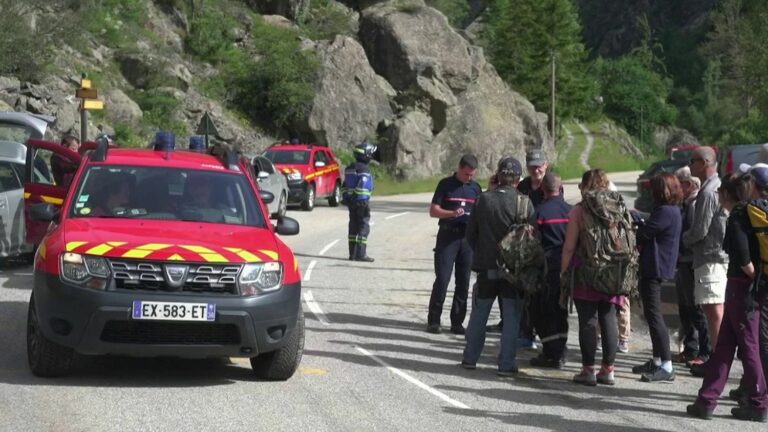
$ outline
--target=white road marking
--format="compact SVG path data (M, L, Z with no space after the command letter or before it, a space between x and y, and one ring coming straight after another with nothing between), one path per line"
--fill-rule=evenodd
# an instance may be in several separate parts
M455 407L463 409L469 409L468 406L451 398L447 395L435 389L413 377L402 371L389 365L378 357L363 348L356 346L356 349L393 373L399 376L409 382L439 398Z
M330 325L319 305L314 299L311 290L307 290L304 294L304 299L307 305L310 310L323 325Z
M321 256L323 255L335 245L339 242L339 239L337 239L332 242L324 247L319 253L320 257Z
M308 266L305 273L303 281L308 281L310 280L312 271L316 264L317 263L316 260L312 260Z
M403 216L410 213L411 212L404 212L400 213L392 215L385 217L386 220L392 219L398 217Z

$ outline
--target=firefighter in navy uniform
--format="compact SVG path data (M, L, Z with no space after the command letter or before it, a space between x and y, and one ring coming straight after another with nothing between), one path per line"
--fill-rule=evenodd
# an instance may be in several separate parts
M440 180L433 197L429 213L431 217L439 218L439 227L434 254L434 263L436 278L433 286L428 309L427 333L441 333L440 319L450 280L455 267L455 288L450 315L451 324L450 331L455 334L466 334L463 324L466 314L468 293L473 252L465 237L466 227L475 204L481 192L481 186L472 179L478 166L477 158L469 153L461 158L457 171L453 175Z
M377 149L375 145L365 141L354 147L355 162L346 167L344 174L344 181L342 189L343 203L349 208L349 228L348 232L349 260L368 262L372 262L375 260L367 255L367 240L370 230L369 222L370 218L369 202L373 188L373 178L369 170L368 165Z

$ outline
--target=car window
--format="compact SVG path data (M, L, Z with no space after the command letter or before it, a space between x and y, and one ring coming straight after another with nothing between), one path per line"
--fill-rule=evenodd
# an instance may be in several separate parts
M328 161L326 155L324 151L320 150L315 153L315 157L314 162L322 162L327 164Z
M261 157L259 158L258 159L260 164L261 170L268 173L269 174L274 174L275 172L274 166L272 164L268 159Z
M87 169L76 189L76 194L69 210L70 217L97 217L155 219L229 224L265 227L265 221L249 183L244 175L196 170L188 170L150 167L107 166L92 166Z
M335 163L335 159L329 150L324 150L325 153L328 161L331 163Z
M309 161L310 152L306 150L282 150L272 149L265 152L264 156L269 160L275 164L307 164Z
M0 122L0 140L9 141L20 143L25 143L30 138L39 134L34 129L26 126L17 124Z
M0 161L0 193L19 189L23 188L21 182L17 174L12 165L12 163Z

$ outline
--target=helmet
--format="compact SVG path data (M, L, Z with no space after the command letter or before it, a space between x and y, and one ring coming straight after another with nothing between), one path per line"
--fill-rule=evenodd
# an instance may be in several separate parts
M377 149L377 146L367 142L368 141L364 141L354 147L354 156L357 161L364 163L369 163Z

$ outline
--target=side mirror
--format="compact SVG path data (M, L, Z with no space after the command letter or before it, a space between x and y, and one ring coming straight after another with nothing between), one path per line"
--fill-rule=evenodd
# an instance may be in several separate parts
M259 180L265 179L269 177L269 173L268 173L264 171L259 171L257 176Z
M50 222L58 219L59 213L59 209L55 206L51 204L47 203L40 203L30 206L30 217L32 220L44 222Z
M273 193L263 190L259 190L259 195L261 199L265 204L269 204L273 202L275 197Z
M281 235L295 235L299 234L300 228L298 221L292 218L288 217L285 217L278 219L277 224L275 228L277 233Z
M314 165L317 168L325 167L326 165L326 163L321 161L316 161Z

